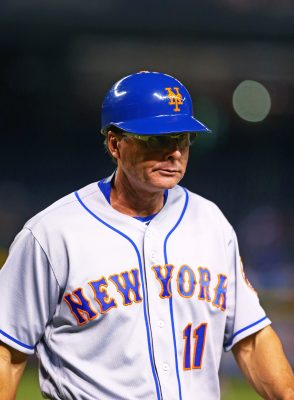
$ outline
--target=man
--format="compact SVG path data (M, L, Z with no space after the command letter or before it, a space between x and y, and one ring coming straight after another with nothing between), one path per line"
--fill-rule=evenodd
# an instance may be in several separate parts
M49 399L112 399L216 400L220 398L218 371L222 350L232 350L241 369L258 393L266 399L294 399L293 374L284 354L280 343L259 303L257 296L245 277L239 255L235 232L214 204L178 185L186 170L190 144L196 134L207 134L209 130L193 117L191 99L187 90L179 81L167 75L153 72L141 72L124 78L113 86L106 96L102 108L102 131L107 149L117 166L114 174L63 198L30 220L16 238L0 277L1 308L0 325L1 350L0 355L0 399L13 399L28 355L36 352L40 360L41 391Z

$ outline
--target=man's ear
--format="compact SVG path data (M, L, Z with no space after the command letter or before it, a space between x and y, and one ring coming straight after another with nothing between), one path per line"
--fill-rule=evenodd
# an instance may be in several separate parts
M107 139L108 149L113 158L118 159L119 159L120 154L119 151L119 146L120 138L118 138L117 134L111 131L108 131L107 135Z

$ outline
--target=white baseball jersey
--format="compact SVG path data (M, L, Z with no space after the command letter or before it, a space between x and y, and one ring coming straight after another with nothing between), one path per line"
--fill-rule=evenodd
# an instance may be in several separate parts
M168 191L164 207L147 225L112 208L97 184L93 183L61 199L30 220L16 238L11 247L8 259L0 274L1 311L0 316L0 340L27 354L37 353L40 360L40 382L42 393L50 399L77 400L160 400L215 400L220 398L218 371L223 347L227 351L241 339L261 329L270 323L259 303L257 295L247 282L241 265L236 236L231 226L213 203L179 186Z

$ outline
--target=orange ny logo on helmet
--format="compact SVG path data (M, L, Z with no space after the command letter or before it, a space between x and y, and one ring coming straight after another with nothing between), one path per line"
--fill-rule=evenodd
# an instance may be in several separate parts
M182 105L183 103L182 96L179 91L179 89L178 87L174 87L175 92L169 87L165 88L166 92L167 90L169 100L170 100L168 104L170 105L174 105L176 107L173 109L175 112L179 112L180 110L179 105Z

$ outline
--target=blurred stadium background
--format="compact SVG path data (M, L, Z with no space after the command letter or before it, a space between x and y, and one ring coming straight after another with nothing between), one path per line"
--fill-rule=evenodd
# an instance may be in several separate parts
M0 12L1 155L0 160L0 266L4 263L9 245L26 220L58 198L113 171L113 166L102 148L102 138L97 134L100 122L99 108L106 90L121 77L140 70L150 70L170 73L187 85L193 98L195 115L214 130L214 135L199 140L193 148L188 172L183 184L218 204L237 231L247 275L259 292L260 298L282 339L290 361L294 366L294 242L293 128L294 78L294 3L290 0L251 0L161 1L109 0L105 1L49 0L6 1L1 1ZM225 356L221 369L224 400L257 398L242 379L230 354ZM36 400L40 397L36 388L36 360L32 359L21 386L17 400Z

